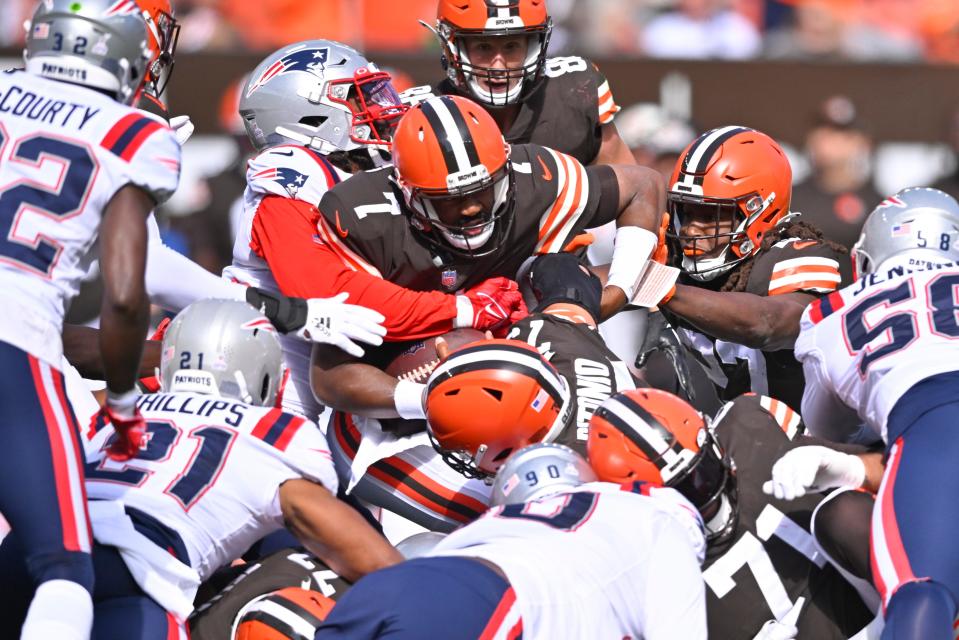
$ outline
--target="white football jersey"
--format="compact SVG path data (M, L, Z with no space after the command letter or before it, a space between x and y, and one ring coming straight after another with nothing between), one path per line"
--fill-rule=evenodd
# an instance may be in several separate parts
M597 482L536 501L492 509L481 518L449 535L429 555L483 557L502 569L515 592L525 638L696 639L706 637L705 595L700 566L706 552L701 519L693 506L674 490L654 488L643 482L622 486Z
M21 71L0 72L0 186L0 248L0 288L5 294L5 313L0 314L0 338L58 367L63 347L60 336L64 311L97 254L97 238L103 212L115 193L128 184L138 186L158 202L164 202L178 186L181 150L165 121L115 101L101 93L71 84L46 79Z
M189 555L191 567L204 579L245 552L256 540L283 527L278 490L284 481L303 477L318 482L335 494L337 482L326 440L314 423L275 408L251 406L231 399L188 393L143 395L137 402L148 425L148 442L135 459L120 463L105 457L86 466L86 486L89 499L116 500L148 514L179 534ZM101 421L82 427L90 446L103 449L114 430Z
M959 323L956 311L959 298L959 264L940 266L896 267L864 276L854 284L812 303L802 315L801 332L795 347L796 358L803 362L806 381L802 410L803 419L812 434L836 440L849 439L863 423L885 439L888 415L902 395L918 382L934 375L959 369Z
M255 253L251 246L253 222L262 199L270 195L303 201L316 207L327 190L350 175L338 169L317 153L304 147L295 145L282 145L267 149L248 162L247 183L233 253L233 263L224 270L223 277L274 292L280 291L265 260ZM313 395L309 379L311 343L289 336L280 335L280 341L291 376L283 396L283 407L316 420L322 408Z

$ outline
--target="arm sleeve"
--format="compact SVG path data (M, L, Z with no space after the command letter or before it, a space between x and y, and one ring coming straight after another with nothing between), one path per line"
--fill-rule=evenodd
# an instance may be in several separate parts
M854 411L839 399L832 390L822 369L821 359L811 352L803 357L803 367L806 384L802 399L801 414L809 434L814 436L841 443L853 441L861 432L862 422Z
M620 107L616 103L607 79L599 70L597 66L593 64L593 69L596 77L597 89L597 115L599 124L604 125L612 122L616 114L620 111Z
M246 286L231 282L215 275L169 247L163 244L155 218L152 214L148 219L149 239L145 278L146 289L152 303L170 311L178 312L190 304L201 299L211 298L235 300L245 300Z
M319 214L315 208L305 202L272 196L263 198L254 217L251 238L251 248L268 263L272 274L283 294L303 298L327 298L342 292L349 293L348 303L375 309L384 315L388 341L421 339L442 334L452 329L457 314L455 296L438 292L417 292L398 286L353 265L350 260L318 235Z

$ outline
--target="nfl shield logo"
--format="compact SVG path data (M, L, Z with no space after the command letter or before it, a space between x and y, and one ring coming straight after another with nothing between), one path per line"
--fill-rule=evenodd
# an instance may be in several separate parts
M443 271L441 275L441 284L445 289L451 290L455 287L458 275L456 269L449 269Z

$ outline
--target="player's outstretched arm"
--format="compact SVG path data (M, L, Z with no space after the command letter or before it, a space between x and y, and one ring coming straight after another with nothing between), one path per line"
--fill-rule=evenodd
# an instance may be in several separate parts
M329 491L321 485L305 479L296 479L285 482L279 489L279 498L286 526L310 551L325 561L336 573L350 581L354 581L371 572L401 562L404 557L376 531L353 509L339 500Z
M812 294L799 292L770 296L762 296L745 292L717 292L677 283L674 295L663 305L669 311L679 316L706 334L727 341L766 351L792 348L800 332L800 319L806 306L816 298Z
M69 362L86 378L98 380L104 379L104 369L99 344L99 329L77 325L65 324L62 333L64 354ZM138 368L137 377L142 378L154 375L155 368L159 366L161 346L161 341L155 340L147 340L144 344L143 352Z
M104 283L100 325L100 350L108 393L120 394L132 391L135 384L147 331L149 301L145 287L145 269L147 250L147 232L146 219L155 204L149 195L140 188L128 185L118 191L105 209L100 232L100 265Z
M633 164L611 165L616 179L615 187L603 181L602 200L613 197L612 191L617 191L617 228L612 259L601 303L602 317L606 319L618 311L632 298L648 260L657 246L661 219L666 207L666 190L661 176L657 171Z
M425 413L422 402L422 384L406 381L400 381L372 365L361 362L341 351L325 345L314 345L311 369L311 386L318 401L336 410L374 418L390 418L425 419Z

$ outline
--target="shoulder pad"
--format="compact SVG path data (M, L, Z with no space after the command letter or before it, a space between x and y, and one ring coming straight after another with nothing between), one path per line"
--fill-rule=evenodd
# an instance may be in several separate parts
M325 157L304 147L295 145L283 145L267 149L249 161L247 171L247 184L253 192L301 200L317 205L325 192L341 181L340 173Z
M763 296L802 292L817 294L828 293L842 286L844 271L842 260L848 258L816 240L787 239L779 242L757 256L747 284L747 291Z
M544 72L548 79L554 79L566 76L577 79L577 84L585 83L596 92L596 113L600 126L612 122L620 107L616 104L607 79L591 61L578 56L565 56L546 59Z
M181 150L170 127L161 118L145 112L133 109L112 125L100 142L101 146L126 164L126 181L139 187L151 195L158 204L166 201L177 188L180 174Z
M711 422L711 429L717 432L735 433L739 434L777 431L790 439L798 432L801 421L799 414L783 402L767 396L750 393L746 393L725 404Z

